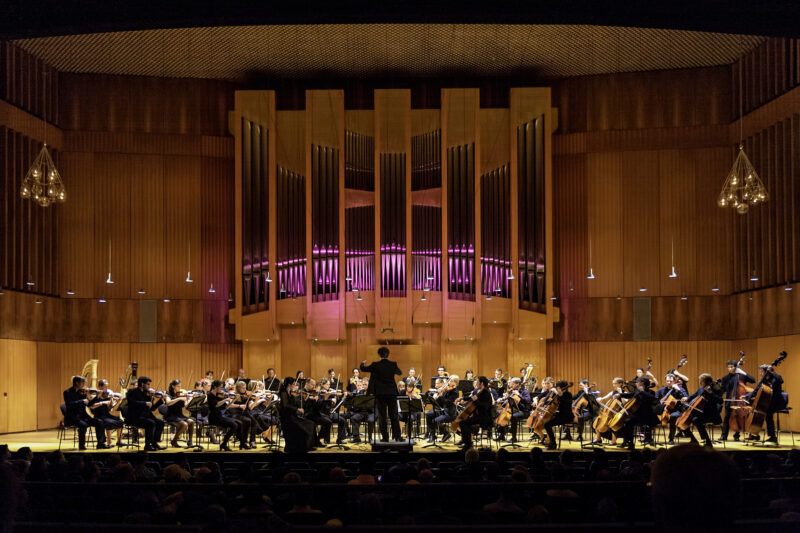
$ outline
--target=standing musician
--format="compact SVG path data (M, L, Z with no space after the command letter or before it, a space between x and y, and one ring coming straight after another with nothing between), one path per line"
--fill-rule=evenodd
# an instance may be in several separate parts
M188 431L187 447L192 447L192 438L194 429L195 421L190 417L185 416L183 411L187 404L187 395L182 393L180 389L180 380L175 379L170 382L164 402L167 407L167 412L164 418L167 422L175 427L175 434L169 445L175 448L179 448L178 440L181 435Z
M439 378L436 381L436 389L433 393L429 392L429 397L432 402L433 408L426 413L427 435L429 443L435 442L437 432L440 425L444 425L445 430L443 441L449 440L450 436L449 426L447 424L455 419L456 415L456 400L458 400L459 394L457 387L459 379L458 375L452 375L449 379Z
M299 387L295 379L290 376L283 381L279 394L280 399L279 404L280 421L285 441L285 453L303 453L314 449L316 437L315 424L311 421L304 418L305 412L304 402L299 392Z
M759 366L760 376L763 380L762 386L765 385L772 389L772 394L771 401L767 410L765 418L768 437L765 442L778 443L777 435L775 429L774 414L786 407L782 389L784 381L782 377L774 371L774 366L764 364ZM759 436L750 434L747 440L759 440ZM754 391L751 395L756 395ZM785 355L783 351L781 355Z
M508 390L502 397L498 399L495 403L503 405L507 403L511 406L511 418L509 422L509 426L511 431L511 442L516 442L517 432L520 421L527 419L530 413L532 402L530 392L521 385L522 379L515 377L509 380L507 384ZM504 440L508 427L498 427L497 430L496 440Z
M336 377L336 373L334 369L330 368L327 372L327 381L329 384L329 388L333 390L337 390L339 385L339 381Z
M342 415L350 419L351 425L352 443L361 443L360 432L360 424L365 421L369 427L374 424L375 414L373 409L359 408L353 407L349 413ZM353 394L356 396L366 396L369 380L365 378L358 381L357 385L357 389Z
M558 403L558 409L551 419L543 425L547 434L548 440L547 445L547 449L551 450L556 449L556 442L553 427L560 425L571 423L573 419L572 406L572 395L568 390L570 384L564 380L560 380L554 384L554 388Z
M598 397L599 413L602 414L605 409L601 404L605 404L624 392L625 380L619 376L612 379L612 386L610 391L605 395L599 398ZM592 444L597 445L602 444L602 438L607 438L611 440L611 444L615 446L617 439L617 432L610 429L605 433L600 434L595 430L595 438Z
M577 423L578 440L582 440L584 432L584 427L587 422L591 425L592 421L597 414L600 407L594 392L591 390L592 386L589 380L584 378L578 381L580 391L573 397L573 414L576 416L572 419ZM586 401L581 401L585 398Z
M476 409L470 416L459 423L462 439L461 443L465 450L472 447L472 435L474 426L490 427L492 423L490 411L492 404L492 397L489 391L489 381L484 375L477 378L477 389L472 391L469 397L470 401L476 404Z
M658 382L655 376L650 370L646 370L642 368L636 368L636 377L632 381L635 383L637 379L644 377L648 377L648 388L653 388L658 387Z
M108 388L108 381L104 379L99 379L97 393L93 399L89 401L88 406L91 410L95 420L99 421L105 429L106 433L106 443L105 448L111 448L112 434L113 430L117 430L117 441L118 447L121 443L121 437L124 424L121 418L111 413L121 400L121 395L113 393Z
M389 438L387 423L387 413L391 422L392 436L397 442L403 440L400 431L396 398L397 394L397 388L395 384L395 375L403 375L395 362L389 360L389 349L384 346L378 349L380 360L369 365L364 360L359 367L362 372L369 372L371 377L367 393L375 395L376 407L378 415L382 442L388 442Z
M669 429L668 444L673 445L676 431L676 422L681 413L678 402L671 410L665 403L669 398L673 398L679 402L689 394L684 387L683 382L675 375L673 371L665 375L665 385L656 391L656 400L660 403L656 408L656 414L663 414L664 410L669 409Z
M652 428L658 424L658 420L655 414L654 409L656 398L654 393L650 390L651 384L649 378L644 375L636 378L635 382L636 390L632 392L624 392L619 394L615 394L615 397L623 399L635 399L637 407L635 411L624 426L621 432L624 438L623 447L634 449L634 427L637 425L644 426L645 430L644 441L645 445L652 444Z
M701 412L697 409L691 416L691 421L703 441L705 446L710 447L714 446L706 430L705 423L721 424L720 408L723 402L720 387L715 387L712 376L707 373L703 373L698 376L699 387L693 395L681 399L682 404L689 404L701 395L706 397L706 403ZM689 436L693 444L698 442L690 428Z
M305 383L303 390L305 394L303 401L305 412L305 418L314 422L316 432L316 426L320 426L317 435L315 445L321 447L323 441L326 445L330 443L330 434L332 426L332 422L325 412L323 412L323 400L319 393L316 380L312 378L308 378Z
M211 388L207 397L209 408L209 423L213 425L227 429L220 447L220 451L231 451L228 445L230 439L235 433L240 443L240 449L250 449L246 442L249 425L245 426L244 420L234 418L226 414L225 410L233 400L233 395L224 391L224 383L219 380L214 380L211 385Z
M733 404L738 392L737 389L738 386L736 378L738 374L738 381L744 384L755 383L755 378L745 371L737 366L737 361L731 360L726 361L727 373L721 380L721 390L725 398L720 441L726 441L727 439L730 427L730 418L736 407L742 407ZM733 436L733 441L739 441L740 434L738 429ZM742 403L744 401L743 397L739 399Z
M496 390L498 395L501 395L505 393L507 389L507 382L503 376L504 376L502 368L496 368L494 372L494 378L490 379L490 384L492 388Z
M151 411L153 404L153 392L150 388L151 381L149 377L142 376L137 379L137 387L127 391L126 395L128 406L126 421L130 424L145 430L145 451L154 451L167 449L159 445L164 425L164 421L156 418Z

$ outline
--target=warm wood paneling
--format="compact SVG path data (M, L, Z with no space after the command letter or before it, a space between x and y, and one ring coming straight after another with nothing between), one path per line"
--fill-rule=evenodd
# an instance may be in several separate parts
M621 173L621 155L617 153L603 153L601 154L589 154L587 158L587 188L588 230L586 237L587 263L583 270L585 278L591 265L596 279L588 280L588 296L593 297L615 297L623 294L623 212L622 208L623 200L622 188ZM554 224L559 228L564 216L569 216L565 213L559 215ZM571 296L562 290L561 294L562 298ZM589 262L589 246L593 251ZM575 280L581 286L587 282Z
M37 359L36 343L28 341L8 340L0 340L0 432L18 432L36 429L37 415L37 405L38 390L36 377Z

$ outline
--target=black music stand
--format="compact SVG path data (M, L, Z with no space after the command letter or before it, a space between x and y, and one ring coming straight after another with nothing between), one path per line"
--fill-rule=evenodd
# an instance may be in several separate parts
M369 442L373 445L376 434L374 425L377 421L377 407L374 395L353 396L353 410L364 411L370 412L370 409L373 413L373 426L372 437ZM368 431L369 431L369 421L367 416L366 422Z
M474 390L474 385L473 380L460 379L456 389L462 393L462 397L467 396Z
M413 399L406 396L398 396L398 410L399 414L407 414L407 436L409 443L409 445L413 447L414 443L412 439L412 430L413 422L412 415L417 413L420 417L423 412L423 404L422 399Z

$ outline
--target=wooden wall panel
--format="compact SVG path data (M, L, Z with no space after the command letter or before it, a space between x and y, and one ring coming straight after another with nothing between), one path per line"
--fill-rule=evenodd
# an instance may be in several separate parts
M129 345L129 360L138 362L138 373L139 377L145 376L150 378L152 382L151 386L155 389L160 390L164 390L167 383L165 354L166 352L166 345L161 343L146 344L142 343L134 343ZM124 357L124 348L121 348L118 356ZM100 349L103 344L98 344L96 348Z
M475 376L484 375L490 378L494 376L494 368L501 368L506 369L508 362L507 348L510 331L509 326L505 325L491 325L483 324L481 331L481 336L477 343L477 365L472 366Z
M651 192L658 189L658 153L651 151L643 152L625 152L621 154L620 174L621 190L625 199L622 208L623 229L622 234L624 244L623 277L623 295L631 297L649 295L660 287L658 271L659 257L659 207L657 196ZM639 293L642 286L648 290L649 294Z
M36 343L30 341L10 340L0 340L0 364L3 374L0 378L0 412L0 431L11 432L27 431L36 429L38 403L33 399L38 397L38 389L35 377L36 373L37 361Z
M224 370L226 376L236 376L238 369L242 364L242 351L241 344L201 344L201 353L200 364L203 369L203 374L207 370L213 370L216 376L220 376Z
M301 369L308 372L311 367L311 359L310 342L306 337L306 328L302 327L289 327L281 329L281 368L284 376L295 376L296 372Z
M553 281L557 297L566 298L585 297L596 280L586 280L589 270L588 247L593 246L593 259L606 258L607 252L602 249L598 249L593 229L597 227L587 220L594 211L588 206L595 203L589 191L587 171L587 157L584 153L576 156L557 156L553 158L554 175L559 177L554 182L554 218L560 222L554 229L554 239L558 268L554 274L555 278Z
M194 381L204 377L206 370L198 365L202 361L201 352L201 345L198 343L171 343L165 345L165 383L162 390L166 390L169 386L169 382L174 379L179 379L181 382L180 388L190 390L194 388Z
M460 339L453 339L452 341L443 343L446 351L440 364L444 364L449 374L456 374L460 377L463 377L465 369L473 368L473 349L475 349L474 343L468 340L466 342Z
M166 257L165 228L165 156L155 155L144 155L131 158L131 231L130 235L131 279L129 298L144 299L162 298L167 297L164 276ZM139 294L139 290L144 290L147 294Z
M589 342L552 342L547 344L547 369L552 376L572 382L576 385L571 389L574 394L580 390L577 386L578 380L586 378L595 383L601 388L605 385L597 380L590 372L589 365ZM539 379L543 378L534 368L534 373Z
M626 373L632 371L625 366L625 343L619 342L598 342L589 344L588 355L588 375L590 380L597 383L599 390L607 392L611 389L611 383L613 378L618 377L625 379L632 379Z
M588 204L587 265L588 272L588 245L593 249L591 263L596 279L588 281L588 296L593 297L615 297L623 294L623 198L630 199L627 193L623 196L621 176L621 155L617 153L600 153L587 155ZM560 216L556 224L562 223ZM562 292L562 298L567 294Z
M165 159L165 193L164 208L165 212L166 256L165 270L167 293L167 298L196 299L203 297L200 290L201 270L200 260L201 254L200 244L201 200L201 161L192 157L173 157ZM186 282L187 274L191 269L193 283Z
M280 357L281 343L269 341L258 341L250 340L242 344L242 365L245 370L248 377L259 379L267 374L267 369L272 368L276 370L277 379L281 379L287 375L282 372Z
M347 357L345 346L343 342L312 342L310 349L310 366L306 368L306 377L312 377L318 380L327 375L328 369L332 368L338 372L342 372L346 365ZM368 362L370 362L370 357L368 356ZM372 357L376 357L375 353Z
M695 179L695 159L692 153L687 157L683 151L676 150L659 151L658 188L660 222L658 275L660 283L659 294L663 296L679 296L683 294L695 294L696 260L695 252L696 216L694 203L690 202L696 190ZM669 278L673 264L679 277Z

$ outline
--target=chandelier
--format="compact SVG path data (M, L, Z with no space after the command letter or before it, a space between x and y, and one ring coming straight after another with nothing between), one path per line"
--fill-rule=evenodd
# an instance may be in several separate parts
M53 203L58 202L62 203L66 201L66 192L60 175L47 148L47 132L46 111L44 111L43 117L44 121L44 142L41 150L26 174L22 182L20 194L23 199L30 199L36 202L42 207L46 207ZM46 70L43 74L43 109L46 110L46 86L47 74Z
M66 202L66 192L60 174L55 166L45 143L24 178L22 184L20 193L22 198L33 200L44 208L55 202Z
M739 60L739 124L740 136L737 156L725 181L721 192L718 198L718 206L723 207L730 207L735 209L738 214L743 215L747 213L750 207L768 201L769 195L752 164L744 151L743 142L743 96L742 65L743 59Z

